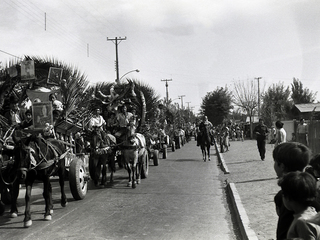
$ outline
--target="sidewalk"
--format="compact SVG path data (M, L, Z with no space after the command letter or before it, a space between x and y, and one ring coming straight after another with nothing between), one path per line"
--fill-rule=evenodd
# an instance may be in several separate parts
M217 152L222 168L226 172L224 176L227 183L228 192L234 200L234 206L243 227L243 231L244 239L254 239L265 240L276 239L276 235L277 217L273 200L274 196L280 189L277 183L276 175L273 166L274 162L272 156L273 145L267 144L266 158L263 162L260 158L255 140L245 140L244 142L238 141L231 141L229 151L222 153Z

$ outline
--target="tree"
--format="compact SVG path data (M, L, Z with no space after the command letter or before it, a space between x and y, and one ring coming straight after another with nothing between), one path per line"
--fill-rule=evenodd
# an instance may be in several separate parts
M229 88L216 87L218 88L214 91L210 92L209 91L203 99L200 108L200 113L207 116L209 121L211 121L213 125L218 125L224 122L222 121L227 118L231 109L233 108L232 103L232 93L227 89Z
M291 119L291 115L290 117L292 107L292 103L289 99L291 92L289 88L290 87L285 87L283 83L277 83L279 84L274 84L268 88L263 97L263 103L261 109L261 115L266 125L271 126L274 122L278 120L282 120Z
M317 92L315 93L314 93L307 88L303 88L303 85L301 81L298 80L300 79L293 78L293 83L291 84L291 88L292 92L291 97L293 100L294 104L296 104L311 103L315 101Z
M250 135L252 139L252 119L256 112L256 110L258 106L258 95L259 93L257 83L253 80L247 80L246 82L244 81L239 81L234 83L234 87L233 102L236 106L240 107L249 117L250 121Z

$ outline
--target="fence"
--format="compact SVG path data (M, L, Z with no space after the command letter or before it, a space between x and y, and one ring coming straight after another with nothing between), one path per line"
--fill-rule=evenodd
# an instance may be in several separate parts
M309 147L311 150L313 155L317 154L315 153L320 153L320 121L318 120L311 120L309 124L309 132L308 137L309 143Z

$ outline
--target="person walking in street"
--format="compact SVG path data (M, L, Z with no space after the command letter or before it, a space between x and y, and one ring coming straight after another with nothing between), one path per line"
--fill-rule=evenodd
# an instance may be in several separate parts
M275 124L277 129L276 136L276 138L275 147L280 144L286 142L286 132L284 128L283 127L284 124L280 121L277 121Z
M262 161L264 161L265 157L266 149L266 139L268 135L269 131L267 127L264 123L263 119L259 119L259 125L257 125L254 129L254 133L256 134L257 144L258 150Z
M296 142L286 142L279 145L273 150L274 168L276 174L278 178L282 178L286 174L290 172L303 171L309 163L311 153L308 147L303 144ZM294 212L286 208L283 201L283 193L281 189L274 197L274 201L276 209L276 212L278 216L278 220L276 232L276 240L282 240L287 239L287 234L290 227L294 218ZM320 205L315 199L310 205L316 209L316 211L320 211Z
M285 207L289 210L294 212L294 218L291 224L287 234L287 239L320 239L320 213L317 213L315 209L311 205L312 201L316 199L317 192L316 187L316 180L310 173L304 172L295 171L287 174L281 179L279 180L278 184L281 188L283 197L283 203Z
M308 126L305 121L306 120L302 118L301 120L300 118L300 122L297 128L297 133L296 138L297 136L297 141L301 143L307 145L305 146L309 146L308 137Z

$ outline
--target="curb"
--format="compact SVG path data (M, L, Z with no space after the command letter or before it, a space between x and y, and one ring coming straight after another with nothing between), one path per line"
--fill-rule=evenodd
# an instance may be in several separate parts
M222 168L222 169L225 174L229 174L230 173L226 164L223 157L220 152L216 142L215 140L215 148L218 156L219 164Z
M237 216L237 221L239 225L241 234L243 239L248 240L258 240L258 238L256 234L249 226L250 222L246 212L245 208L244 208L237 190L234 183L228 183L226 180L227 184L227 192L231 198L232 204ZM222 155L219 150L216 141L215 143L215 148L218 156L218 160L220 165L222 169L225 174L229 174L230 173Z
M249 226L250 222L244 207L243 206L239 195L234 183L228 183L227 188L228 191L232 201L233 207L235 209L237 217L237 221L238 221L241 233L243 239L248 240L258 240L258 238L256 234Z

